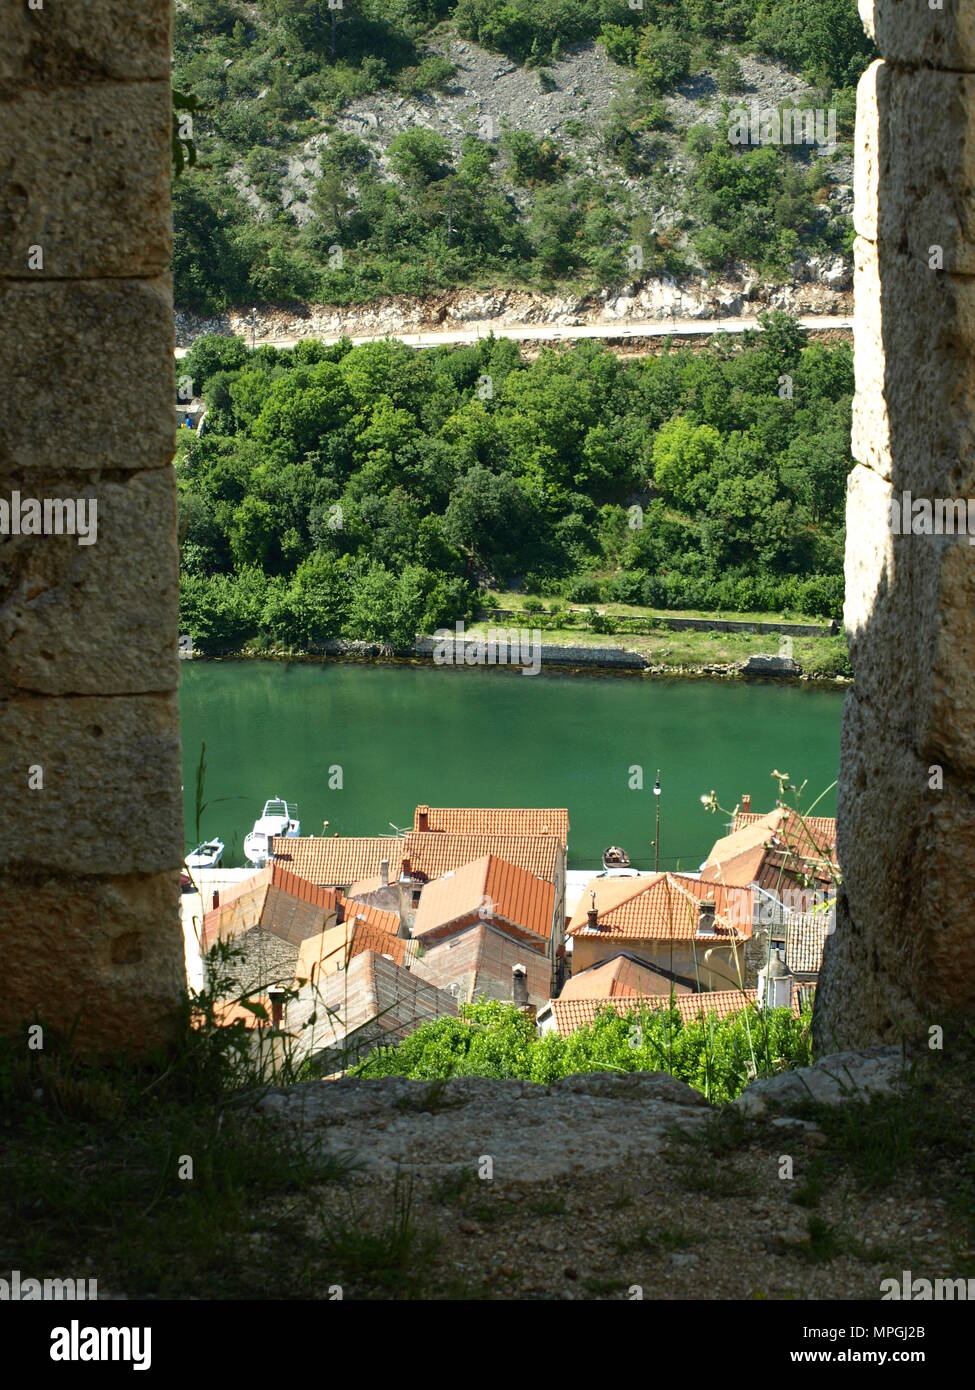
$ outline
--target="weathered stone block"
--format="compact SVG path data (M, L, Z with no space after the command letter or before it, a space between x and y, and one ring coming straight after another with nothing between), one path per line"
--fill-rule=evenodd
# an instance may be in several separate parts
M0 474L13 473L23 485L25 473L33 470L144 469L169 464L175 446L171 278L164 276L150 281L128 280L46 282L0 281L0 381Z
M168 79L170 67L170 0L84 0L44 0L43 9L29 9L26 0L2 0L0 7L0 93L10 83L50 88L61 84L75 85L115 79Z
M20 692L111 695L173 690L179 685L175 635L178 604L178 555L174 472L167 467L113 481L86 482L84 476L45 478L22 486L21 493L39 499L56 499L74 508L75 518L82 516L92 544L82 544L79 534L0 536L0 640L5 658L0 674L0 698ZM0 486L0 500L9 503L16 489Z
M174 872L146 877L126 876L103 879L62 875L0 876L0 952L6 973L5 1006L6 1031L17 1024L37 1020L65 1035L76 1025L74 1044L81 1053L89 1055L123 1049L141 1053L172 1038L180 995L186 989L183 943L179 919L179 875Z
M865 29L885 58L907 65L919 65L963 71L975 71L975 0L942 0L941 8L933 9L928 0L859 0L859 11Z
M151 276L168 271L172 249L170 190L171 93L168 81L132 84L106 83L82 89L27 90L0 105L0 164L4 177L4 194L0 216L0 275L25 278L95 278L103 276ZM43 269L31 267L32 246L42 248Z
M920 756L975 771L975 550L966 537L892 533L890 526L892 501L899 522L903 501L885 480L859 465L849 475L847 505L846 591L844 616L859 695L875 708L885 708L891 734L917 750Z
M128 697L20 698L0 702L0 785L5 789L0 804L0 862L16 871L25 867L79 874L158 873L178 867L184 854L177 696L144 695ZM30 790L28 780L31 766L43 769L43 790ZM112 652L103 653L106 662L112 661Z
M932 788L929 765L892 724L890 708L873 708L856 690L848 694L844 710L838 802L838 852L845 879L834 933L828 938L816 1004L818 1046L827 1048L918 1036L923 1026L972 1015L975 1004L975 934L970 931L970 904L975 898L975 862L969 850L975 839L975 797L970 778L946 770L942 789Z
M855 396L853 406L852 449L855 458L892 482L896 490L908 488L918 495L956 497L975 495L975 277L948 275L858 237L855 246Z
M859 235L929 267L934 264L951 274L975 273L975 76L927 69L909 71L878 61L868 68L858 85L854 185L854 226Z

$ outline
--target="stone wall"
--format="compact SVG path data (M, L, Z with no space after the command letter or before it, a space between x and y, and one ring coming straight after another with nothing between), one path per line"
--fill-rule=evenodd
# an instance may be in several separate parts
M74 1035L83 1050L147 1046L166 1038L184 979L178 880L183 849L176 630L178 571L175 509L170 176L170 0L2 0L0 7L0 397L0 502L30 525L31 499L87 502L87 534L0 534L0 948L5 974L4 1030L35 1018Z
M936 10L925 0L860 0L861 14L883 57L864 74L858 93L855 195L856 228L854 467L848 491L845 619L856 682L844 710L838 809L838 849L844 877L835 932L828 941L813 1025L820 1050L909 1036L975 1010L975 782L975 552L966 535L894 534L890 506L906 492L927 500L975 497L975 0L947 0Z

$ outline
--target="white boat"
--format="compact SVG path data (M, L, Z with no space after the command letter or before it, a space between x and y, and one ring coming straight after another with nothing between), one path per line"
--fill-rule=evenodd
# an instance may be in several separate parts
M297 817L297 808L277 797L266 802L261 816L255 821L252 831L245 837L243 849L246 860L256 867L263 867L270 851L272 838L276 836L300 836L300 822Z
M185 859L186 867L190 869L215 868L220 865L225 846L219 838L214 838L197 846Z

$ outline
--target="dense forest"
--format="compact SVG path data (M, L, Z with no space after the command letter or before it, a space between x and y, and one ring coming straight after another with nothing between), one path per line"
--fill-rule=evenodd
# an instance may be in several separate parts
M745 100L740 58L752 54L802 77L805 105L836 109L842 139L852 131L855 82L872 55L853 0L644 0L637 9L623 0L345 0L335 9L325 0L177 0L173 83L193 104L194 161L174 187L176 304L203 312L241 304L304 300L344 304L388 293L493 284L587 291L626 279L633 245L640 245L644 274L754 267L768 278L788 279L798 254L838 253L850 249L849 217L832 206L829 160L808 147L735 147L726 139L727 106ZM453 142L432 126L438 94L450 93L456 67L449 54L457 40L470 41L520 67L544 93L559 62L579 44L597 43L616 75L612 102L595 123L584 90L555 134L540 134L500 119L495 130L480 131L475 106L464 115L470 132ZM379 138L374 115L350 129L346 113L365 99L419 103L418 112L392 139ZM697 79L700 120L667 100L688 79Z
M529 364L509 340L489 338L472 347L416 351L393 340L358 346L305 341L288 352L215 335L198 339L182 366L208 407L201 433L181 428L177 461L182 551L181 626L203 650L280 645L309 649L338 636L407 648L416 634L471 615L485 586L515 585L558 603L609 600L671 608L789 611L818 616L838 615L842 601L843 517L853 379L851 348L810 343L795 322L778 314L764 317L762 330L712 340L708 348L623 360L594 341L542 352Z

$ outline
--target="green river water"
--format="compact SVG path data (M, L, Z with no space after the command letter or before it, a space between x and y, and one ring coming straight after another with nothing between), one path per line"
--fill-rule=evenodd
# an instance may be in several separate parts
M227 845L224 864L240 864L242 841L269 796L296 802L304 834L327 834L378 835L412 825L414 805L569 806L569 868L598 867L603 847L619 843L638 867L653 867L654 778L661 768L660 867L696 870L727 819L705 813L699 797L713 788L722 806L731 807L747 791L756 810L771 808L778 790L770 775L774 767L808 783L804 808L835 780L839 754L841 692L788 685L541 674L529 677L506 670L331 663L322 665L245 661L182 663L181 701L186 848L195 845L195 772L205 740L207 769L202 836L219 835ZM835 792L829 792L816 808L818 815L835 813ZM643 769L643 790L629 789L633 765ZM341 767L342 789L329 789L330 767Z

